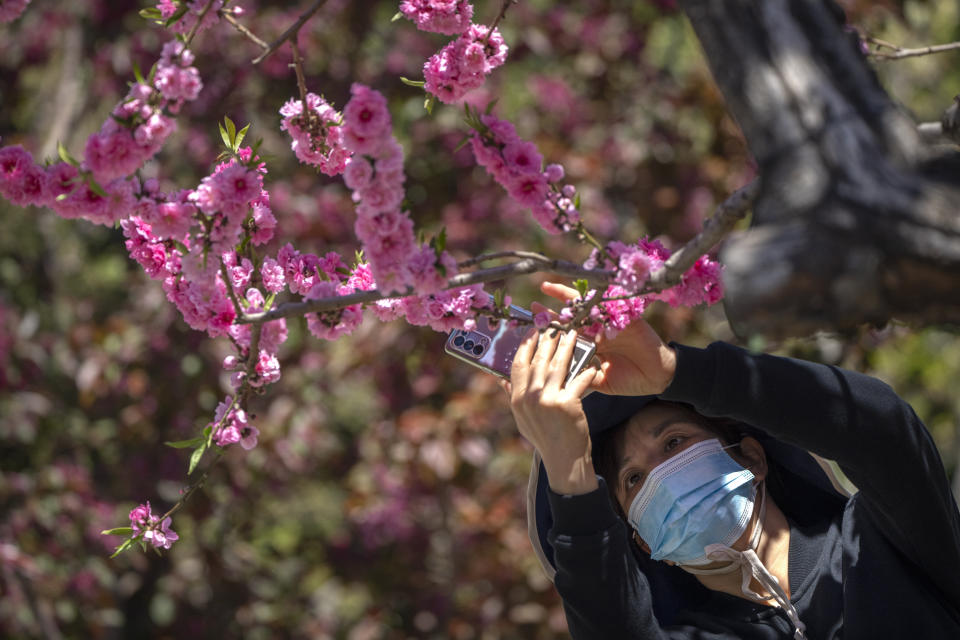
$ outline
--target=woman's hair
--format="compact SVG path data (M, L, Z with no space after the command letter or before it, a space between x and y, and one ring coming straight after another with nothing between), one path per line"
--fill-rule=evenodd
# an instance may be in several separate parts
M595 472L605 479L609 495L616 511L623 521L627 521L626 515L623 511L616 496L617 475L619 470L619 461L623 459L625 453L626 427L630 420L628 419L614 427L601 433L592 436L592 457ZM689 415L690 420L716 436L723 445L738 444L744 435L742 423L728 419L708 418L701 415L688 405L660 400L654 400L640 411L657 406L674 407Z

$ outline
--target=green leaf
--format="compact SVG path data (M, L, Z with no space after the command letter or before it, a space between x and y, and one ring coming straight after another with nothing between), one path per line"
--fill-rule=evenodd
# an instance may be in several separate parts
M485 115L489 115L492 111L498 102L499 98L493 100L486 106L485 111L484 110Z
M191 439L178 441L168 441L164 442L165 445L177 449L197 447L203 443L205 439L199 436Z
M505 298L505 291L501 288L499 288L494 291L494 303L497 308L501 310L504 306Z
M106 198L108 194L106 192L91 176L87 181L87 184L91 191L92 191L101 197Z
M65 162L75 167L79 167L80 163L73 157L62 143L58 141L57 146L58 154L61 159Z
M111 559L114 558L121 553L125 551L133 544L134 540L132 539L128 539L118 546L115 551L110 557Z
M177 22L186 14L188 10L188 6L186 4L182 4L176 13L175 13L164 23L164 27L168 28Z
M434 245L438 258L445 249L447 237L445 227L442 227L441 230L434 240Z
M150 71L147 77L147 84L152 85L154 80L157 69L157 63L155 62L152 66Z
M232 120L228 116L224 116L224 120L229 137L229 142L228 147L233 148L233 144L235 140L236 136L236 127Z
M139 67L135 61L132 64L132 65L135 78L139 84L144 85L146 84L146 82Z
M192 474L207 449L207 444L205 443L196 449L195 449L190 459L188 469L188 475Z
M454 154L458 152L466 146L469 142L471 138L470 136L465 136L461 142L457 145L453 151Z
M67 193L63 193L65 194L61 194L56 197L56 201L62 201L66 199L71 194Z
M101 535L121 535L128 536L133 533L133 529L130 527L118 527L101 531Z
M150 20L162 21L162 14L159 9L151 7L139 11L139 15L144 18Z
M578 191L575 195L574 202L574 207L579 210L581 205L581 197L579 192Z
M433 108L436 102L436 96L432 94L428 94L428 97L425 99L424 106L428 114L432 115Z
M249 123L241 129L236 135L236 137L234 141L233 150L235 153L239 150L240 146L248 131L250 127Z
M222 140L227 148L232 149L231 139L227 131L222 124L218 123L218 125Z
M402 12L398 12L394 15L393 15L390 21L392 23L404 17Z
M579 279L574 282L575 287L579 293L581 298L585 298L589 290L589 284L588 280L584 279Z
M400 79L402 83L408 86L419 88L423 88L425 85L425 81L415 81L401 76Z
M258 151L263 142L263 138L259 138L252 147L252 153L251 158L255 160L258 155Z

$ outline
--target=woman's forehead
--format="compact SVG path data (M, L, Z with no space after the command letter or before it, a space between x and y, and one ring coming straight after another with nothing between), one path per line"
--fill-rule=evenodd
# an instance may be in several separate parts
M652 405L641 410L630 419L626 427L628 437L658 437L665 429L674 424L686 424L695 426L704 431L702 420L695 413L682 407L669 405Z

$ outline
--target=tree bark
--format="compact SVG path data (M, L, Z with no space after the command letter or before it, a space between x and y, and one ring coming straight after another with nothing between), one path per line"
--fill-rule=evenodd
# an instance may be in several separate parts
M725 263L726 311L732 326L739 335L760 334L775 338L809 334L819 330L841 331L867 323L882 324L894 318L917 324L960 323L960 163L955 152L938 157L920 140L915 123L888 97L861 53L856 35L846 30L841 10L830 0L681 0L719 85L759 167L761 183L750 230L729 238L720 256Z

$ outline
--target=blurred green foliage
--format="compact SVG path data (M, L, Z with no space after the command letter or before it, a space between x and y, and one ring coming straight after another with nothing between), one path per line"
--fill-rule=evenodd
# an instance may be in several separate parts
M251 452L230 448L204 488L173 521L182 540L162 556L137 552L106 560L116 542L98 531L126 523L126 512L147 498L161 511L179 498L190 453L161 446L199 433L228 387L219 363L230 347L189 330L161 292L126 255L121 231L58 218L49 211L16 209L0 201L0 622L3 637L164 638L553 638L567 635L559 600L537 564L527 540L523 498L530 455L493 380L441 355L442 335L396 323L367 322L354 336L331 344L317 341L295 320L280 354L284 377L253 403L261 444ZM675 245L693 235L712 206L752 176L751 159L710 78L687 23L664 2L555 2L532 0L512 6L502 28L512 57L473 98L480 107L498 97L497 113L512 120L553 161L562 162L583 195L587 222L605 239L631 240L647 232ZM439 105L431 117L423 111L423 94L399 82L398 76L419 77L421 65L446 39L417 32L409 22L389 23L397 2L350 3L318 16L301 35L310 87L342 108L354 79L386 93L407 158L407 192L418 227L432 234L446 226L449 248L461 257L492 249L534 249L581 261L587 252L564 238L544 237L464 151L451 154L464 135L460 110ZM0 27L0 128L4 144L23 143L37 156L53 156L58 138L76 154L133 78L131 62L148 69L167 36L136 15L148 3L87 1L74 3L33 3L17 22ZM297 164L278 126L277 109L297 92L286 48L254 68L256 48L223 23L197 40L197 60L206 90L179 119L179 132L144 175L160 179L163 189L192 187L211 167L223 115L251 127L271 161L267 184L282 231L272 250L291 240L300 250L353 252L351 203L344 187ZM960 375L960 344L954 328L915 329L894 326L765 346L768 350L839 364L880 376L906 397L930 427L950 472L956 475L960 402L952 384ZM856 27L907 47L959 39L956 2L845 2ZM937 119L957 91L958 53L877 65L888 90L923 120ZM720 307L704 310L655 308L649 317L664 337L696 344L732 338ZM244 3L250 27L269 41L292 23L306 2ZM525 304L535 297L536 278L508 286L515 300ZM477 20L491 20L500 2L477 2Z

